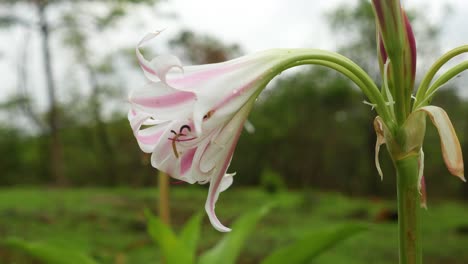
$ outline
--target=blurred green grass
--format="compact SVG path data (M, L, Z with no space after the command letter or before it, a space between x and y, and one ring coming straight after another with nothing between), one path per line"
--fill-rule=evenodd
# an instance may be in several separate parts
M143 212L146 207L156 211L157 189L131 189L127 188L101 189L90 188L76 189L0 188L0 238L17 237L32 241L42 241L72 248L78 248L102 263L159 263L159 252L146 233L146 226ZM363 263L392 264L398 262L397 243L397 224L394 218L394 202L380 200L376 198L350 198L337 193L329 193L313 191L303 192L285 192L272 195L256 189L243 189L235 187L221 195L217 205L218 216L228 226L235 218L251 209L257 208L273 199L277 199L281 204L272 210L261 222L248 241L241 257L239 263L255 263L274 249L293 241L310 231L329 225L353 222L368 223L369 230L343 242L314 261L319 264L336 263L359 264ZM468 252L465 247L468 242L468 206L454 201L429 201L429 210L423 212L423 244L426 264L455 263L468 263ZM171 190L172 223L176 230L186 222L192 214L203 210L207 189L199 186L174 186ZM200 251L210 247L224 235L213 229L205 217L201 236ZM0 248L0 263L32 263L17 254L4 248Z

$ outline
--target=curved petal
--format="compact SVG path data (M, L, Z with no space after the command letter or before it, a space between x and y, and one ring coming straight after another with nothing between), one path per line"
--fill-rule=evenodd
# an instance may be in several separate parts
M157 82L159 81L166 82L166 75L170 70L174 68L178 68L183 71L181 62L176 56L167 54L168 55L161 55L156 57L150 62L147 61L141 53L139 49L140 47L160 34L163 31L158 31L149 33L143 37L143 38L138 44L136 48L136 54L138 62L144 73L147 78L152 81Z
M466 181L464 177L464 167L462 154L461 147L459 142L454 128L446 112L442 108L434 106L426 106L418 109L428 114L433 123L436 127L439 133L440 138L443 157L446 165L449 171L455 176L459 177L461 180Z
M133 109L129 111L128 118L130 122L134 135L139 145L143 152L147 153L151 153L160 140L168 121L163 122L154 120L148 115L143 113L139 113ZM147 128L141 129L142 125L153 125Z
M230 229L221 224L215 213L215 205L219 195L219 193L225 190L231 185L233 174L225 174L229 166L238 140L243 129L243 125L253 105L254 100L251 99L232 119L219 133L213 141L212 144L215 146L214 151L218 155L209 155L212 150L210 147L205 154L211 159L215 159L214 163L215 165L213 174L210 183L208 197L205 205L205 209L213 226L220 232L229 232Z

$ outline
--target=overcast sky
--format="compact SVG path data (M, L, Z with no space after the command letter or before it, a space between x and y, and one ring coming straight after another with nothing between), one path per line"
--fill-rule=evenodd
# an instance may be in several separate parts
M326 1L310 0L291 0L285 1L275 0L241 0L231 1L209 0L169 0L157 8L169 12L173 12L178 15L178 19L172 22L149 11L139 13L138 19L132 18L127 19L128 27L123 26L118 34L100 36L93 41L98 51L106 52L117 47L117 43L123 46L132 46L147 32L152 30L166 28L165 34L153 45L167 51L161 44L181 28L188 28L198 32L207 33L215 36L226 42L240 44L247 53L274 47L291 48L304 47L334 50L336 46L332 33L327 29L324 13L343 3L351 4L355 2L351 0L330 0ZM431 20L444 23L444 28L442 32L443 42L440 47L445 51L456 46L468 43L468 0L409 0L403 2L406 7L423 9ZM24 30L19 27L9 30L0 31L0 102L15 92L15 83L16 65L18 57L18 48L24 37ZM67 60L56 48L55 53L55 77L58 83L66 82L65 71ZM37 84L34 96L40 105L44 105L44 99L45 89L40 74L35 74L33 82ZM41 72L37 51L31 56L32 72ZM446 20L442 21L443 7L449 3L454 10ZM31 49L39 49L39 41L34 40ZM60 45L59 40L55 40L54 48Z

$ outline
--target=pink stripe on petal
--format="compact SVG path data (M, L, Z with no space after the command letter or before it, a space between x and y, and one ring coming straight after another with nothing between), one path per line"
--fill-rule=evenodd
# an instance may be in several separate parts
M164 132L164 130L161 130L156 133L151 135L137 135L137 140L143 144L155 144L161 137L161 136Z
M198 148L195 148L188 150L185 155L181 158L181 163L180 174L183 175L191 168L193 161L194 156L197 149Z
M146 63L142 61L139 61L139 64L143 70L147 72L157 76L157 74L150 66L146 65Z
M196 98L194 94L190 92L176 92L166 95L153 97L141 98L136 98L132 99L132 102L146 107L159 108L176 106L193 100Z
M236 64L232 64L221 66L214 68L206 70L202 70L194 73L185 75L179 78L177 78L167 81L172 85L186 85L188 84L192 86L197 83L207 80L212 79L217 76L222 75L237 69L241 68L245 63L238 63Z

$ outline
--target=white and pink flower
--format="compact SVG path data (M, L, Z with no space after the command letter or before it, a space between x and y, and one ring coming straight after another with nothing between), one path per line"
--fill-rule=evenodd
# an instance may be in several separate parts
M217 230L225 232L231 230L221 224L214 212L218 195L232 184L234 174L228 174L227 171L244 124L258 94L277 73L273 70L280 67L284 61L285 50L274 50L262 52L221 63L182 67L178 58L172 55L161 55L148 62L139 51L139 47L159 34L159 32L147 34L140 42L136 50L139 63L149 82L142 88L130 92L129 99L131 106L128 117L135 136L141 149L147 153L151 153L151 165L174 178L193 184L197 182L202 184L210 182L209 193L205 208L212 224Z

